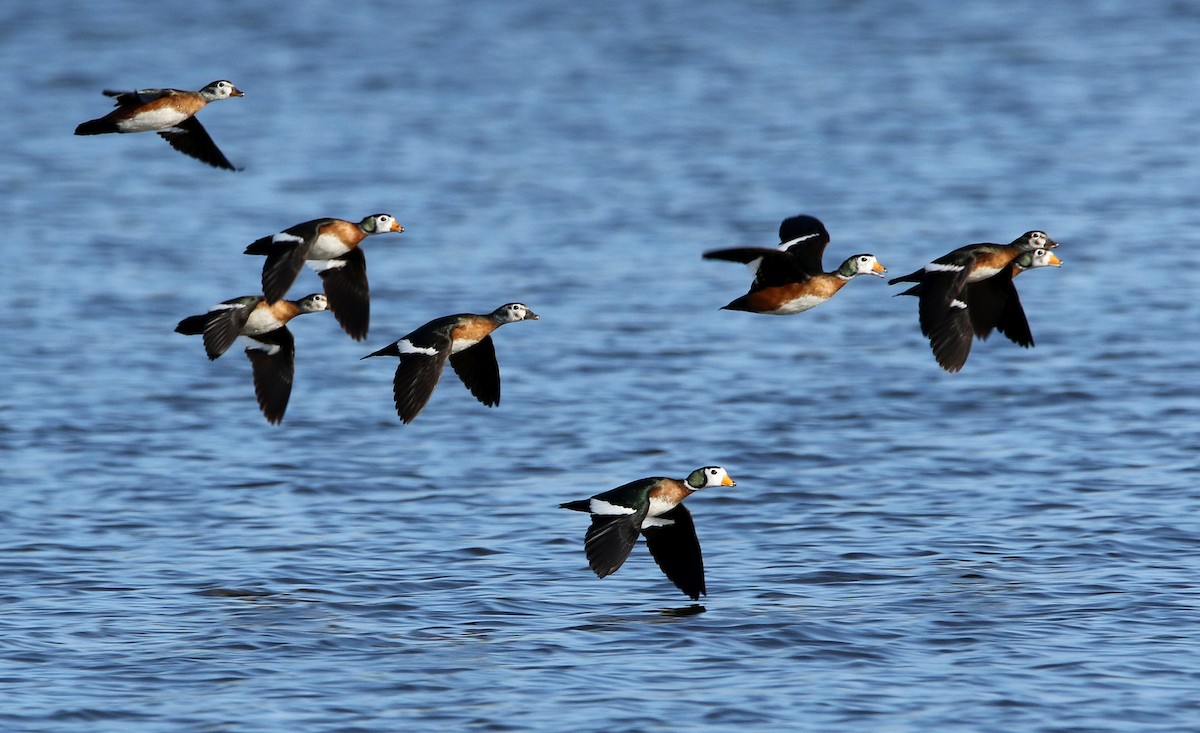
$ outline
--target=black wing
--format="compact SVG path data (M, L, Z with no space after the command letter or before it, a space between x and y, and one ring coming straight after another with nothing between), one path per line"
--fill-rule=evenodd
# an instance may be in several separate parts
M1015 296L1015 288L1012 281L1012 269L1007 265L1002 271L987 279L966 285L964 293L974 333L979 339L986 339L997 325L1009 299Z
M783 254L781 250L761 247L742 247L707 251L702 255L704 259L710 259L728 261L749 264L761 258Z
M368 331L370 315L369 291L364 252L356 246L344 255L333 260L344 264L323 270L319 274L324 284L324 291L328 299L329 308L345 332L354 339L360 341L365 339Z
M919 303L919 315L921 332L929 338L931 347L937 361L946 371L955 372L960 370L968 357L973 336L973 331L965 295L966 281L974 261L973 256L956 269L932 270L926 271L920 284Z
M704 253L703 258L729 261L750 264L759 261L750 290L752 292L766 288L807 281L811 274L801 266L799 260L789 252L766 248L732 248L734 249L717 250Z
M822 257L829 241L827 237L817 236L809 236L801 241L789 246L783 251L791 260L795 268L810 275L823 273Z
M301 241L276 241L273 235L261 238L247 246L244 254L265 254L267 258L263 266L261 279L264 296L269 302L273 303L283 298L298 276L304 265L306 255L310 248L312 239L301 235L292 235L298 237Z
M625 515L592 515L592 522L585 535L585 553L590 567L597 576L603 578L617 571L628 557L640 533L640 526L646 514L647 507L643 506L639 511Z
M928 335L931 348L939 365L948 372L959 372L968 358L972 343L973 333L970 317L965 304L961 307L951 305L948 311L931 329Z
M694 600L706 594L703 563L701 549L690 513L682 503L658 517L673 522L669 525L648 527L643 530L649 551L664 574L682 591Z
M929 336L940 321L951 313L951 303L957 300L965 303L963 291L966 286L966 281L974 261L972 257L968 262L957 263L954 269L936 269L926 271L921 279L919 294L919 317L921 330L924 335Z
M278 347L274 353L253 346L246 349L246 353L253 367L253 377L257 401L262 412L270 424L277 424L282 421L290 398L294 373L294 338L285 326L273 331L253 337L255 341Z
M214 360L227 351L237 338L253 310L254 306L232 305L227 308L218 308L201 315L191 316L180 321L176 328L177 332L189 335L203 335L204 346L209 359Z
M1034 342L1028 322L1015 287L1010 280L1009 285L1011 292L1005 302L1002 310L996 321L996 329L1018 345L1027 348L1034 346Z
M116 106L139 106L164 96L176 94L179 90L168 88L150 88L130 91L116 90L103 90L103 95L114 98Z
M432 355L416 353L400 353L400 362L396 370L393 384L394 388L394 399L397 412L403 423L410 423L421 411L429 400L439 380L445 365L449 351L449 340Z
M172 128L164 130L158 132L173 148L189 156L215 167L231 170L239 170L232 165L215 144L201 124L195 117L190 117Z
M486 336L476 344L449 357L450 364L463 383L481 403L490 407L498 405L500 401L500 375L493 342L490 336Z

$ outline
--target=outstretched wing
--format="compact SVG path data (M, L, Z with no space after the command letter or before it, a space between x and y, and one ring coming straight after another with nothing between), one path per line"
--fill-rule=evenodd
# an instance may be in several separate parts
M671 523L656 524L642 530L649 551L664 574L683 592L694 600L706 594L702 553L690 513L682 503L658 516L655 520L666 520Z
M449 357L450 364L463 383L481 403L490 407L498 405L500 401L500 375L493 342L490 336L486 336L476 344Z
M775 249L747 247L708 251L702 256L706 259L711 259L729 261L752 265L757 262L754 279L750 288L750 293L764 288L803 282L810 278L810 272L801 266L801 261L788 252Z
M959 372L968 358L972 343L973 331L967 306L961 301L954 301L947 312L930 330L928 334L931 348L939 365L948 372Z
M114 98L116 106L138 106L162 97L177 94L179 90L168 88L149 88L129 91L113 90L103 90L103 95Z
M260 409L270 424L277 424L282 421L290 398L294 374L294 338L285 326L273 331L253 337L254 341L263 344L265 348L255 345L247 348L246 353L252 365L255 391Z
M948 372L957 372L962 368L970 352L973 330L964 291L968 275L973 264L973 257L964 262L926 270L920 284L919 303L919 320L922 333L929 338L931 347L937 361Z
M1011 297L1015 297L1015 288L1012 281L1012 267L1005 267L1002 271L987 279L966 285L964 292L974 333L981 340L986 339L997 325Z
M1009 285L1011 292L1005 302L1003 308L996 321L996 329L1018 345L1027 348L1032 347L1034 343L1032 333L1015 287L1010 280Z
M360 341L366 339L370 317L369 291L364 252L359 248L355 247L342 256L330 261L330 263L340 263L318 272L324 283L324 291L328 299L329 308L344 331L354 339Z
M597 576L603 578L615 572L627 559L640 533L640 527L648 508L644 506L632 514L610 515L592 515L592 522L585 535L585 553L590 567Z
M237 170L228 160L216 145L198 120L194 117L189 117L171 128L161 130L157 133L163 138L175 149L189 156L215 167L231 170Z
M974 262L973 257L964 262L944 265L938 267L928 266L920 281L919 302L919 319L922 333L928 337L941 320L952 313L952 304L956 301L966 304L962 294L969 274Z
M262 270L262 286L264 296L269 302L273 303L283 298L296 279L304 264L306 256L311 246L313 239L306 231L292 232L301 227L295 227L280 233L259 239L247 246L244 254L267 255Z
M439 380L445 365L449 350L448 341L443 348L438 348L435 354L413 353L402 353L394 377L394 400L398 415L405 424L410 423L421 411L429 400Z
M256 298L246 298L224 303L204 314L187 317L179 322L176 328L177 332L188 335L202 335L206 353L210 360L214 360L227 351L237 338L257 303Z

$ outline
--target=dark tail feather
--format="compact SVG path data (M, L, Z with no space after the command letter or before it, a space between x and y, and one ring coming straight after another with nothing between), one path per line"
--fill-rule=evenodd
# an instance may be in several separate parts
M400 353L396 342L382 348L359 359L361 360L378 356L394 356L399 357Z
M180 321L175 330L176 332L187 335L202 335L209 320L209 314L202 314L188 317Z
M100 118L81 123L75 130L75 135L93 135L118 132L116 126L110 121Z
M278 249L278 244L274 241L272 236L267 236L259 239L248 245L244 251L244 254L253 255L269 255Z
M903 282L910 282L921 283L924 272L923 268L906 275L897 277L889 280L887 284L891 285Z
M746 301L746 296L742 296L719 308L722 310L726 310L750 312L755 312Z
M558 506L561 508L590 513L590 499L586 499L582 500L579 500L563 503Z

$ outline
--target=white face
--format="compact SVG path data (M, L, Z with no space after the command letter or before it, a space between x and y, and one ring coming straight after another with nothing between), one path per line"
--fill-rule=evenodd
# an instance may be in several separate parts
M233 94L234 88L233 84L229 81L221 80L210 85L211 93L217 98L228 98Z
M1048 266L1061 266L1061 260L1048 249L1035 249L1030 256L1030 261L1026 268L1029 269Z
M392 230L403 231L397 226L396 219L392 216L388 214L378 214L371 217L374 226L373 233L384 233L394 231Z
M528 307L520 303L510 303L501 307L502 322L514 322L524 320L537 320L538 316L528 309Z
M699 470L703 472L704 482L699 488L706 488L716 486L728 486L734 484L723 467L715 466L708 466Z
M1038 231L1032 231L1029 236L1029 241L1032 246L1040 248L1045 246L1048 240L1048 236L1044 232Z
M854 259L855 275L867 274L882 278L887 269L881 267L876 257L870 254L859 254Z
M314 312L327 310L328 306L328 301L326 296L322 292L305 297L301 303L306 309Z

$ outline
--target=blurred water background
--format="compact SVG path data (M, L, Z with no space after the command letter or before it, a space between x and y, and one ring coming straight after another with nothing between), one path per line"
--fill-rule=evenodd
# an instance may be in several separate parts
M6 731L791 730L886 731L1198 731L1199 425L1200 9L1189 3L714 2L219 2L0 3L3 260L0 366L0 728ZM915 303L874 278L860 278L818 310L783 319L717 310L749 284L744 268L700 259L706 248L773 244L780 219L801 212L820 216L833 234L825 265L867 250L900 275L957 246L1046 229L1066 264L1017 281L1038 346L1026 351L998 338L977 344L962 374L942 373L917 329ZM209 364L198 340L171 332L180 318L258 288L260 260L240 254L249 241L316 216L360 217L391 211L408 231L365 243L374 299L371 337L355 344L324 314L295 321L298 375L285 423L271 428L259 415L240 348ZM641 546L617 575L595 579L582 556L585 517L555 507L645 475L682 475L704 464L723 464L739 484L689 500L706 557L709 595L696 607L669 585ZM421 417L402 427L391 406L392 362L357 359L440 314L489 310L516 299L543 316L495 335L505 389L498 409L482 408L449 372ZM199 118L240 173L212 170L149 135L73 138L73 126L107 111L101 88L198 87L226 77L247 93L204 110ZM306 271L293 294L320 287Z

